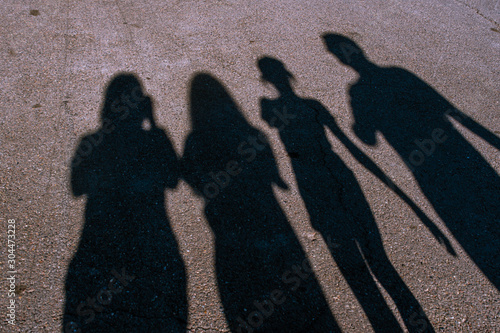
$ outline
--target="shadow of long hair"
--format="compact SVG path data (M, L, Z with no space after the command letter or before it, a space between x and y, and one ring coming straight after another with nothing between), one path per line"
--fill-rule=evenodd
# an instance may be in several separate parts
M186 180L205 201L205 215L215 236L217 281L226 318L233 332L271 332L340 331L330 311L299 242L273 193L272 186L287 187L280 177L270 146L264 134L249 124L223 85L209 74L201 73L192 78L190 92L190 110L192 130L187 139L183 159L183 175Z

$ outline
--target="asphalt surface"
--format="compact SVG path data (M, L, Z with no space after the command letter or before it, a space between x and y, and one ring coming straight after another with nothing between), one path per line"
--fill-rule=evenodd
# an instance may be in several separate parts
M231 331L280 332L370 332L375 331L500 332L499 256L500 88L500 1L389 1L175 1L31 1L25 3L3 0L1 8L0 115L0 201L2 278L15 275L15 294L11 295L8 282L2 283L0 332L120 332L226 332ZM108 136L101 121L105 100L137 95L124 84L113 92L109 85L120 73L130 73L142 83L141 102L147 94L152 104L122 101L126 108L140 104L152 126L146 130L133 129L133 117L125 117ZM15 219L15 273L8 273L8 229ZM360 64L348 41L354 41L373 66ZM327 45L323 36L328 33L345 38L339 49ZM280 129L272 119L273 110L290 110L291 119L275 114L285 125ZM181 162L165 176L161 169L177 156ZM7 322L10 301L15 299L15 326ZM409 147L416 140L433 140L434 147ZM273 310L251 307L272 300ZM434 115L428 119L411 111L418 109ZM209 173L225 172L218 184ZM90 141L90 152L81 152L86 139ZM282 302L276 290L284 292L289 302ZM380 117L372 116L378 110L392 110ZM101 301L92 309L87 298ZM339 52L352 58L339 62ZM273 60L258 66L263 56ZM315 116L295 117L311 111ZM457 116L445 113L455 107ZM250 135L262 141L248 142ZM247 320L245 329L237 318ZM295 264L304 264L298 273Z

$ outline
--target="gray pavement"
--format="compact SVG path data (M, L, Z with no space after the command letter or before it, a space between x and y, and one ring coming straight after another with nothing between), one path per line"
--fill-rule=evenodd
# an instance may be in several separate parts
M266 55L280 60L294 77L293 88L298 96L319 101L335 119L339 129L391 179L424 212L450 242L457 256L449 254L404 200L367 169L331 131L325 130L333 151L354 174L373 213L388 258L425 313L436 332L500 332L500 294L487 271L447 223L415 175L404 163L393 143L378 131L376 145L370 146L359 139L352 127L355 121L348 89L360 76L353 68L341 64L326 48L321 36L325 33L341 34L355 41L371 61L379 66L397 66L414 74L459 110L498 138L500 134L500 1L361 1L289 0L248 2L237 0L189 1L31 1L25 3L3 0L1 9L0 96L0 157L2 168L0 182L1 258L2 277L8 277L8 219L16 219L16 293L8 298L8 283L2 284L0 332L62 332L66 276L71 261L78 248L85 222L86 196L74 197L71 188L71 162L82 137L100 128L100 114L108 81L119 72L132 72L141 80L147 94L152 97L156 125L165 130L178 156L184 156L184 147L192 129L190 115L190 82L197 73L208 73L222 83L247 121L267 137L281 178L289 189L273 184L273 193L309 261L332 315L343 332L373 332L371 320L329 250L328 239L312 227L311 214L300 191L300 180L294 171L293 157L278 131L261 118L260 99L278 97L273 85L263 80L256 61ZM216 238L204 209L204 199L183 179L174 188L165 190L166 212L186 270L187 328L189 332L227 332L231 326L226 317L216 270ZM465 138L499 177L500 161L498 147L459 121L451 120L452 127ZM392 295L376 277L376 284L403 331L407 329ZM7 306L11 298L16 300L15 325L7 324ZM498 267L498 245L492 244L491 267ZM491 222L494 239L498 239L498 214ZM416 321L412 330L430 329L426 323ZM497 198L500 189L491 184L490 195ZM293 319L284 317L283 332L293 331L285 321ZM141 272L141 261L133 268ZM325 331L311 326L310 331Z

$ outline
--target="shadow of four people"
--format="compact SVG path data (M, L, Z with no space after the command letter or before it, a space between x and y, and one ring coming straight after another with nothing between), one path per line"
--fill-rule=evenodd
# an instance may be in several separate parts
M113 78L107 89L101 116L102 128L81 140L72 162L71 186L75 196L86 195L85 223L78 248L67 273L64 332L183 332L187 330L186 271L165 211L164 189L174 188L181 177L205 200L204 213L215 237L217 282L225 316L232 332L340 332L305 253L273 193L272 185L286 189L266 136L247 121L223 84L209 74L199 73L191 80L190 93L191 132L186 141L183 157L179 160L165 132L155 124L151 99L145 95L138 78L122 72ZM332 255L376 332L402 330L376 284L375 276L394 301L409 332L432 332L433 328L418 302L387 258L374 217L353 173L332 150L325 133L324 125L343 143L358 161L393 189L415 212L437 239L444 243L449 253L454 253L447 239L404 193L388 179L378 167L354 145L340 129L331 115L318 101L297 97L290 84L291 75L280 61L265 56L257 62L264 79L276 87L280 97L273 100L261 99L262 118L277 130L291 160L300 193L309 214L312 226L329 242ZM407 164L420 161L413 151L416 140L438 128L442 142L433 141L433 152L428 141L419 141L418 147L428 148L421 163L410 167L424 192L447 225L485 274L493 281L497 262L486 264L486 257L499 254L494 225L495 201L498 176L458 133L442 115L449 105L440 95L412 74L400 69L382 69L368 62L357 45L343 36L330 34L324 36L327 47L344 63L358 70L361 79L349 90L356 122L355 131L367 144L375 144L374 131L382 131ZM465 197L462 186L482 187L481 200L474 200L462 217L454 205L464 206L471 196ZM499 147L498 138L463 114L454 110L477 134ZM458 170L447 169L457 155L465 152L470 159ZM490 182L487 188L468 172L479 167ZM413 128L389 132L397 121ZM489 244L476 244L469 238L471 233ZM458 216L469 229L459 231ZM456 184L450 172L457 174L463 184ZM429 179L429 172L440 179ZM448 147L449 142L463 147ZM486 207L491 211L477 210Z

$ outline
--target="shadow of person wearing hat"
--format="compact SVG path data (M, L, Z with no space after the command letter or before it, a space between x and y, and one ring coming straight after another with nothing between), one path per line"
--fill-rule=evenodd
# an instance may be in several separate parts
M261 99L262 117L269 125L278 129L280 137L290 157L300 193L309 214L312 227L321 233L329 248L332 256L367 316L375 332L396 332L402 329L377 286L375 277L394 300L409 332L418 332L423 325L428 331L433 331L429 321L423 312L418 302L392 265L385 252L381 237L373 215L353 172L347 167L339 156L334 153L325 133L325 125L347 147L352 154L372 172L388 185L425 219L427 218L402 191L389 181L382 171L351 142L342 132L329 112L316 100L302 98L296 95L291 84L293 76L278 59L263 57L257 62L263 79L273 85L280 95L275 99ZM419 320L422 325L417 326Z

